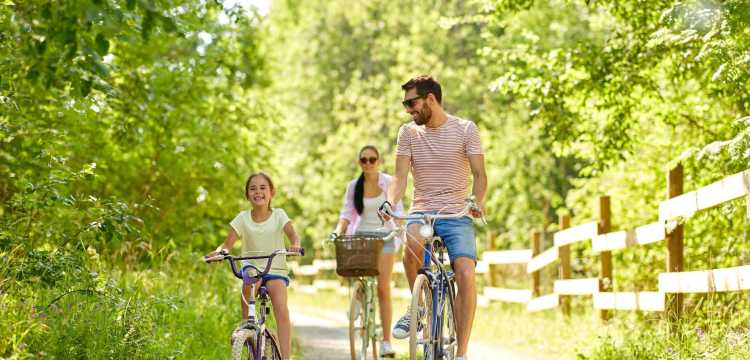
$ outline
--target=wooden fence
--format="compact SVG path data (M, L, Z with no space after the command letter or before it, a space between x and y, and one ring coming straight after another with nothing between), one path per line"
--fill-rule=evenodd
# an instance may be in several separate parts
M591 296L593 308L599 310L601 319L608 319L612 310L628 310L666 312L678 318L682 310L682 294L750 290L750 264L727 268L683 272L683 223L696 213L742 197L747 197L748 214L750 214L750 169L730 176L691 192L683 193L683 167L678 165L668 172L667 199L659 204L657 221L630 229L611 231L610 197L604 196L598 197L597 218L571 227L571 219L567 216L560 216L559 230L552 234L553 244L548 249L541 250L542 234L537 231L530 233L530 248L500 251L485 251L478 262L477 273L484 276L486 284L479 296L479 305L485 305L492 301L512 302L525 304L529 312L558 308L565 314L569 313L571 296ZM667 255L664 272L658 273L658 288L647 291L612 292L613 271L611 251L626 251L630 248L664 241ZM303 266L293 265L292 270L298 278L313 279L298 286L305 291L317 291L321 289L336 289L340 292L347 292L343 282L334 276L329 276L330 280L319 279L320 275L335 270L335 260L317 260L311 265ZM572 279L571 262L571 246L590 242L592 253L599 258L598 277ZM530 288L499 288L498 268L510 265L525 266ZM558 277L552 285L552 293L540 294L541 271L554 264L558 266ZM411 297L407 288L395 288L393 294L397 297ZM403 274L403 266L397 262L393 273Z

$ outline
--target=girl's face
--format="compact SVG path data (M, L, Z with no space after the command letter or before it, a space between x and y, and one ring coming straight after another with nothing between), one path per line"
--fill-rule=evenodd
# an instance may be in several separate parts
M379 169L379 165L380 161L378 155L374 150L368 148L360 153L358 162L363 172L377 172Z
M269 204L274 194L274 192L271 188L270 184L264 176L254 176L250 181L248 188L248 192L249 200L253 207L268 207Z

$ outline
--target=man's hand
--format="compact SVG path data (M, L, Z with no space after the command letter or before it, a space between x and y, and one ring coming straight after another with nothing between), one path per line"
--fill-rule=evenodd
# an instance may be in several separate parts
M476 202L474 206L470 209L470 215L474 218L482 218L483 220L484 214L484 204L481 202Z

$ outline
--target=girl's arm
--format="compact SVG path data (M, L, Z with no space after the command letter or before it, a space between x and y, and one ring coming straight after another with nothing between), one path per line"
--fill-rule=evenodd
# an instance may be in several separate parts
M350 223L348 219L344 218L341 218L338 223L334 231L337 235L345 235L347 230Z
M286 236L289 240L291 244L289 251L299 251L301 247L300 244L300 240L293 226L291 221L289 221L284 225L283 229Z
M227 251L231 250L239 236L234 229L230 227L230 230L224 242L218 247L213 251L208 254L207 257L215 256L222 250L227 250Z

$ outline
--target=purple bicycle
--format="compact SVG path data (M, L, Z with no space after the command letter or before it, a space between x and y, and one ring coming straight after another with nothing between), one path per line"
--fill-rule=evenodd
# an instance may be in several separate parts
M290 252L284 249L273 251L270 255L258 256L248 256L236 257L228 254L224 249L218 255L210 257L204 257L203 260L208 263L227 260L235 277L242 279L244 284L250 286L251 292L249 301L243 296L243 300L248 306L248 320L243 322L238 328L233 331L231 338L233 360L247 359L252 360L282 360L278 343L275 337L266 327L266 318L271 312L270 297L263 281L258 289L257 300L259 304L259 313L256 319L256 297L254 284L260 282L264 275L268 274L274 257L278 255L304 255L304 248L297 252ZM237 262L245 260L260 260L267 259L266 267L262 270L248 262L239 267Z

